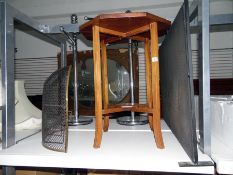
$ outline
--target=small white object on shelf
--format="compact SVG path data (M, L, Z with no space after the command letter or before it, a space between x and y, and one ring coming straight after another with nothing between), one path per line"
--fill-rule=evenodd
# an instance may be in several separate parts
M15 80L15 121L16 127L15 125L16 131L28 129L39 129L41 128L42 118L42 114L41 110L40 110L31 103L27 97L24 86L24 81L22 80ZM0 111L0 133L2 129L2 111ZM0 102L2 102L2 94L1 90L2 88L0 85Z
M211 127L212 125L211 132L211 156L216 163L216 169L218 173L223 174L233 174L233 100L232 96L216 96L211 98Z

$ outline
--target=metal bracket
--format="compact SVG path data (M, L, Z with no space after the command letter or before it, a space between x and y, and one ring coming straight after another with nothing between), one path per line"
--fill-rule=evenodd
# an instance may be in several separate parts
M200 161L196 163L190 162L178 162L180 168L181 167L194 167L209 166L214 166L214 163L211 161Z
M84 20L91 20L95 18L87 17L89 16L84 16Z
M194 0L190 6L189 10L190 20L189 18L190 22L190 24L197 15L198 11L198 0Z
M38 28L39 26L39 31L43 33L49 33L49 26L44 24L39 24Z
M62 26L65 31L69 33L78 33L79 31L79 25L77 24L61 24L57 25L44 25L43 28L43 30L44 28L43 33L58 34L63 32L60 30L61 26Z

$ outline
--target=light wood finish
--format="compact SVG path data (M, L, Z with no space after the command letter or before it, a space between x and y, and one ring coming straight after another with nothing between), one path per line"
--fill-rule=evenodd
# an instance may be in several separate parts
M130 39L143 42L145 41L145 37L141 36L130 36L129 39Z
M129 111L134 112L143 112L151 114L154 112L153 109L148 107L149 106L144 104L140 104L134 103L135 104L129 103L125 103L123 104L111 105L107 106L109 107L107 108L102 111L103 115L112 113L121 112Z
M162 137L160 121L160 90L159 73L159 69L158 50L158 33L157 22L156 24L155 22L150 24L151 43L151 48L152 70L152 89L152 103L154 112L153 113L153 130L156 142L157 147L160 148L164 148L164 145Z
M120 32L109 29L101 27L100 28L100 32L102 33L114 35L120 37L118 36L123 37L127 37L125 36L127 35L122 32Z
M139 41L141 41L142 37L150 37L149 27L148 29L149 24L153 22L157 22L159 24L158 27L158 35L160 36L164 35L171 24L171 22L165 19L155 15L145 12L134 12L130 13L120 13L106 14L102 14L96 17L92 20L87 22L80 26L80 31L88 40L92 40L93 36L92 35L92 26L97 25L105 32L100 35L100 40L110 41L114 40L114 41L118 40L118 41L122 39L123 36L123 38L127 38L130 36L134 35L135 39L139 37ZM119 34L117 38L116 36L117 32Z
M104 40L104 41L109 44L117 42L122 42L120 43L125 42L123 37L112 37L110 38ZM127 38L138 41L144 42L145 41L145 37L141 36L131 36L127 37Z
M152 89L151 85L152 87L151 80L151 62L150 49L149 40L150 39L146 38L144 44L145 61L146 65L146 79L147 95L147 103L149 108L152 108ZM150 114L148 114L150 127L153 131L152 115Z
M140 34L138 33L142 33L148 31L149 31L150 28L149 25L145 25L145 26L140 27L132 30L126 33L126 36L130 36L128 37L135 35Z
M42 169L38 168L30 168L32 169L25 167L25 170L21 169L23 170L16 170L16 173L14 174L19 175L59 175L61 174L59 170L60 169L52 169L50 168L46 169L40 168ZM2 175L1 173L0 171L0 175ZM36 170L33 170L34 169Z
M107 131L109 120L109 114L111 113L127 111L136 112L144 112L149 114L150 127L153 131L157 147L160 148L164 148L160 123L160 99L159 72L158 49L158 36L164 35L170 26L170 21L148 13L142 12L136 12L134 13L121 13L100 15L88 22L80 26L80 31L87 39L92 40L93 38L94 64L94 70L95 102L96 126L94 147L96 148L100 146L102 133L102 115L106 116L104 130ZM147 96L148 101L146 105L136 104L129 104L109 105L108 100L108 90L107 71L106 44L112 42L125 41L124 38L131 38L135 40L143 41L145 45L146 68ZM102 73L103 87L104 109L102 107L101 87L100 48L100 41L101 39L102 55ZM149 39L151 39L151 46L149 43Z
M101 69L100 50L100 41L99 30L99 26L94 25L93 28L93 53L94 71L94 84L95 102L95 111L96 121L95 130L94 148L99 148L101 144L102 136L102 96L101 77Z
M107 62L107 56L106 45L104 41L102 39L101 43L101 47L102 63L102 76L103 92L103 101L104 109L106 109L107 108L109 103L108 90L108 74L107 65L108 67ZM107 115L105 116L104 117L104 127L103 129L105 132L108 131L109 123L109 116Z

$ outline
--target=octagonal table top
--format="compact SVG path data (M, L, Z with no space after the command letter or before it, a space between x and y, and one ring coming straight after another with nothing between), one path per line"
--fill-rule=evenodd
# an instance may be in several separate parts
M87 22L80 26L80 32L89 40L93 40L92 34L93 26L99 26L100 32L100 39L106 41L106 43L110 43L121 40L125 38L131 38L137 40L142 41L146 38L150 38L150 32L149 34L150 25L151 23L156 22L158 26L158 36L161 36L165 34L170 27L171 26L171 22L165 19L155 15L145 12L134 12L130 13L122 13L102 14L97 16L93 19Z

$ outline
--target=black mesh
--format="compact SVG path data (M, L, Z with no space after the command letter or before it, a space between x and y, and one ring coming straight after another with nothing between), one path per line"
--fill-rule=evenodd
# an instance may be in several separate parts
M42 105L42 143L46 148L57 151L66 152L67 148L68 134L68 86L70 70L70 67L65 67L58 70L51 74L44 84L43 90Z
M176 137L192 161L192 162L197 163L198 161L197 144L194 107L194 96L193 87L192 68L192 64L190 36L189 22L188 1L185 1L178 13L173 23L160 48L160 70L162 110L162 114L166 122L169 126Z

